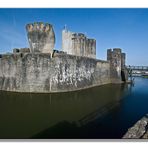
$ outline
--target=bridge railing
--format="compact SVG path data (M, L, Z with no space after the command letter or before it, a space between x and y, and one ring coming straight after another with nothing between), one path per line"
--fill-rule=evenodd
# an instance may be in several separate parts
M126 66L128 70L129 69L135 70L144 71L142 70L148 71L148 66Z

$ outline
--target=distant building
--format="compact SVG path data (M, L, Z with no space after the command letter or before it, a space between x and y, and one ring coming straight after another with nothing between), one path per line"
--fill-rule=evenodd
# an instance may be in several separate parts
M87 38L85 34L81 33L75 33L68 31L65 27L64 30L62 32L62 50L68 54L80 56L83 56L92 58L96 58L96 40L94 39Z

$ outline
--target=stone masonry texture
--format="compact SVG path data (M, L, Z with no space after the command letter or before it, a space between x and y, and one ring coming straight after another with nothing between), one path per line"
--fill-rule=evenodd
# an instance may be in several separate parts
M30 45L31 51L32 53L36 52L47 53L52 53L54 47L55 41L55 36L54 31L52 25L47 23L45 24L41 22L37 22L32 24L27 24L26 27L28 40Z
M0 59L0 89L3 90L21 92L56 92L71 91L86 88L93 86L105 84L110 83L110 64L106 61L97 60L85 57L76 56L64 54L60 54L55 57L51 58L49 54L38 53L34 54L30 54L26 53L27 54L19 54L3 55Z
M55 36L54 31L52 25L47 23L38 22L26 25L27 34L30 46L30 48L13 49L13 53L0 55L0 90L22 92L48 93L53 92L62 92L73 91L87 88L100 85L111 83L120 83L124 81L128 80L128 75L127 71L125 67L125 61L126 55L122 52L120 48L109 49L107 52L107 61L99 60L96 59L96 40L87 38L84 34L80 33L73 33L67 30L66 29L62 31L62 47L63 51L59 51L54 49L55 40Z

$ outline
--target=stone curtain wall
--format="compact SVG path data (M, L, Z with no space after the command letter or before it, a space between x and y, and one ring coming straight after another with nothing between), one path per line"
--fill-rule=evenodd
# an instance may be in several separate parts
M59 54L52 58L51 59L50 54L37 53L35 54L28 53L24 54L19 54L3 55L0 59L0 89L8 91L27 92L59 92L72 91L86 88L99 85L110 83L110 67L109 62L105 61L98 60L85 57L76 56L65 54Z

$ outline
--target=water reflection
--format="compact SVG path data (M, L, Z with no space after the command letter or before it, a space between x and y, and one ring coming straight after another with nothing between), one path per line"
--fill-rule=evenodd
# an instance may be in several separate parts
M116 108L120 106L120 101L123 97L128 91L130 89L128 85L111 84L92 88L74 92L65 93L49 94L36 94L20 93L0 92L0 138L92 138L88 136L91 130L92 133L92 128L86 128L89 123L96 120L100 119L110 112Z

